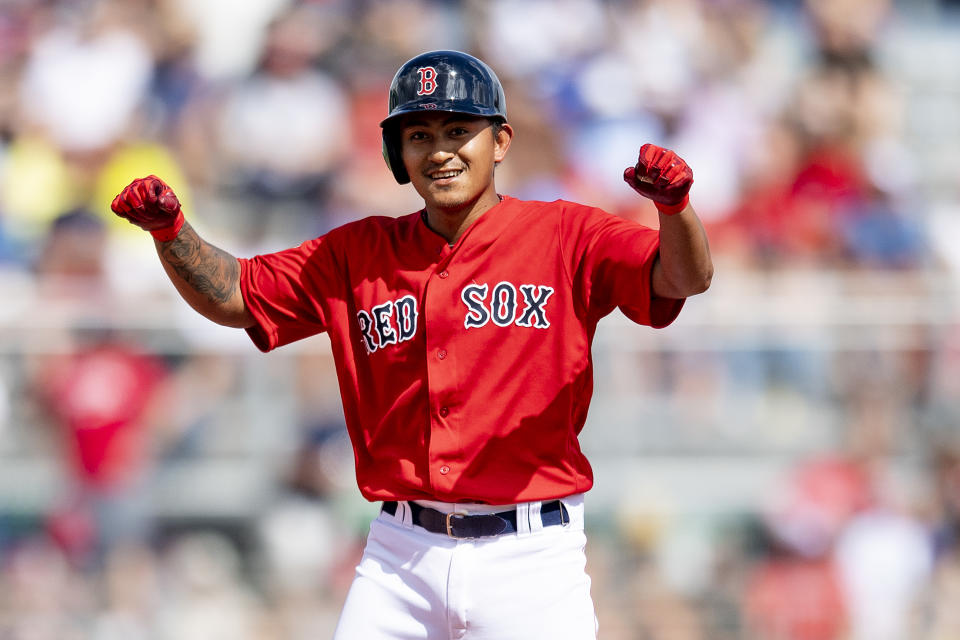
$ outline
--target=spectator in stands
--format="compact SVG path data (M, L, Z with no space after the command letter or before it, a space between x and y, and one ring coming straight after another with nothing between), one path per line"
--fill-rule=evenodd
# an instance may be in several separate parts
M222 176L237 196L235 217L244 213L250 234L247 240L255 244L268 236L285 238L312 233L322 215L331 177L343 160L349 140L350 116L344 91L336 79L315 67L316 58L332 43L323 41L313 13L306 7L298 7L281 16L270 26L259 66L254 74L227 92L218 123L218 143L223 156Z
M39 356L33 389L53 424L71 485L51 518L52 532L80 563L99 562L110 548L123 541L143 542L149 532L149 507L143 496L150 463L150 413L168 374L163 361L136 345L121 339L106 325L103 316L84 319L91 324L77 326L65 352ZM53 224L37 264L41 287L52 297L67 301L72 296L95 296L102 290L104 233L102 220L80 209L60 216Z

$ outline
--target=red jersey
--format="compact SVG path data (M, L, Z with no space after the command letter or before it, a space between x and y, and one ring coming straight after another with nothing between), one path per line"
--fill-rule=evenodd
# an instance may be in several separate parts
M241 293L257 324L247 331L257 346L265 351L324 331L330 336L349 435L354 447L358 486L368 501L422 499L503 504L561 497L591 489L594 475L578 443L592 392L591 343L598 320L618 307L636 323L663 328L675 319L684 301L652 298L651 271L659 248L659 232L595 209L568 202L528 202L505 197L477 219L452 247L428 227L421 212L398 218L372 217L350 223L292 249L241 261Z
M60 417L69 433L76 470L84 482L103 488L116 487L133 480L141 470L147 455L147 434L142 423L143 414L166 374L161 362L153 356L139 352L120 344L103 344L77 353L58 361L50 371L45 391L56 414Z

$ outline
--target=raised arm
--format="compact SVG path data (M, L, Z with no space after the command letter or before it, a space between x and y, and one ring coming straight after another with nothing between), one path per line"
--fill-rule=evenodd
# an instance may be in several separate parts
M710 286L713 273L713 266L708 243L704 228L689 201L689 191L693 181L692 172L688 165L672 151L646 143L641 148L637 164L624 170L624 180L638 193L653 200L660 214L660 241L659 258L653 269L651 286L654 296L679 299L703 292Z
M118 215L152 234L157 251L165 271L184 300L199 313L218 324L240 328L252 326L255 320L246 307L240 291L240 265L235 257L202 239L184 218L179 201L170 187L153 175L132 181L114 200L110 208Z

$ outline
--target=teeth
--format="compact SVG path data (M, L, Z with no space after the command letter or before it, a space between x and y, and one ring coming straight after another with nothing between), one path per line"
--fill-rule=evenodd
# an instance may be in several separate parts
M448 171L431 174L433 179L441 179L455 177L461 173L460 169L455 171Z

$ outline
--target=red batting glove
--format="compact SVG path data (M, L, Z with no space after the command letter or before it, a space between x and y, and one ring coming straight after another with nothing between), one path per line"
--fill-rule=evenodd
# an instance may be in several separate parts
M658 210L663 214L672 215L683 211L689 203L689 191L693 182L692 170L677 154L670 150L650 144L645 144L641 147L637 164L625 170L623 176L625 181L640 194L653 200Z
M111 207L115 214L148 231L159 241L168 242L175 238L184 224L184 218L178 198L169 186L155 175L133 180L113 201Z

